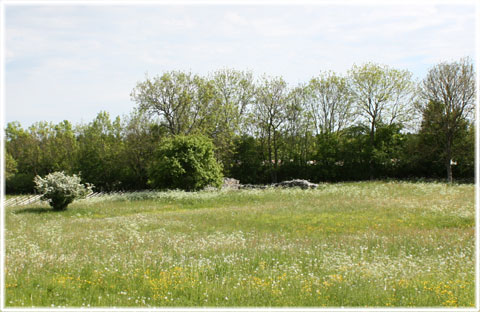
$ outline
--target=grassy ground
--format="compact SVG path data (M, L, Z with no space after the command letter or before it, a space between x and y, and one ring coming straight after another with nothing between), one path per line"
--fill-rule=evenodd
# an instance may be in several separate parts
M453 306L470 307L474 305L474 186L425 183L363 182L357 183L323 185L315 190L251 190L189 193L175 192L113 196L76 202L63 212L53 212L45 206L6 208L6 306L224 306L351 306L411 306L424 307Z

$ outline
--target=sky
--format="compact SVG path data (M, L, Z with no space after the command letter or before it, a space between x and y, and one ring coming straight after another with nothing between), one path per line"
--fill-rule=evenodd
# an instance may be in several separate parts
M113 5L61 4L25 5L5 4L4 38L5 90L5 122L18 121L25 128L38 121L89 123L101 111L108 111L112 117L131 113L136 105L130 98L131 91L141 80L172 70L183 70L202 75L224 68L253 71L254 76L281 76L292 86L306 82L323 71L331 70L344 75L352 65L373 62L411 71L416 79L422 79L431 67L440 62L457 60L463 57L475 58L475 4L450 2L414 4L361 4L360 0L358 5L334 4L268 5L218 5L214 4L192 5L153 4L149 5Z

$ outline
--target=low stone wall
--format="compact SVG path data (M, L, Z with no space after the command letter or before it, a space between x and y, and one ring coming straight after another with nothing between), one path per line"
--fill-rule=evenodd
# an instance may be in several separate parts
M265 189L269 187L282 187L286 188L299 187L303 189L313 189L318 187L318 184L312 183L306 180L296 179L288 181L285 181L268 185L241 184L240 184L239 180L234 179L230 178L225 178L224 181L223 188L238 189Z

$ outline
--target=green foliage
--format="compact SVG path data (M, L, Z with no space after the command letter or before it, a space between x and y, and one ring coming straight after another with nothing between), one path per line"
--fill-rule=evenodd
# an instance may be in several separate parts
M17 163L10 153L6 152L5 151L4 157L5 155L5 179L7 180L12 177L14 176L17 171Z
M311 94L308 103L313 122L314 127L317 135L326 132L331 133L341 130L353 122L354 116L352 110L352 96L349 84L346 77L339 76L332 72L325 72L316 77L311 79L307 88Z
M117 189L121 187L123 165L121 161L121 155L124 145L121 135L122 127L119 117L112 122L108 113L104 112L100 112L95 119L95 120L80 129L78 158L77 163L77 171L81 172L84 179L89 182L94 184L96 189L106 191Z
M227 172L232 168L233 164L234 142L237 136L245 132L247 121L247 110L249 105L251 105L255 90L252 73L233 70L231 69L223 69L213 73L211 80L214 89L215 99L214 106L208 120L209 124L206 133L212 139L216 149L217 158L222 162L224 170Z
M426 135L432 134L438 145L442 145L441 152L447 174L447 182L453 182L452 167L452 163L456 141L460 139L459 133L465 132L466 127L473 116L474 111L476 94L475 77L475 71L472 61L468 58L464 58L458 61L449 63L444 62L436 65L430 69L426 77L422 82L420 86L421 102L417 103L418 110L423 114L422 129Z
M81 183L81 178L75 175L69 176L62 172L55 172L49 174L43 178L37 175L34 180L35 186L38 191L43 194L41 199L49 202L50 206L55 210L66 210L68 205L76 199L84 198L91 191L92 187L91 185L85 185Z
M413 103L415 96L415 85L410 72L406 70L400 70L383 65L372 63L367 63L360 66L354 65L349 72L350 80L350 92L356 107L356 112L362 116L375 131L377 123L390 124L396 122L405 122L412 119Z
M267 179L265 175L265 171L266 167L262 164L263 159L262 154L261 147L257 139L250 136L242 136L235 141L235 151L234 156L235 162L230 172L233 177L242 183L247 184L265 183Z
M168 189L181 189L189 191L199 190L207 186L211 186L220 187L222 183L221 165L216 161L214 154L214 147L211 141L207 137L196 135L191 136L177 136L165 139L158 148L155 153L155 158L149 169L149 183L153 188Z
M423 157L424 166L431 166L436 176L440 177L445 169L445 159L452 160L457 164L452 168L458 178L466 178L473 175L474 169L474 153L475 139L473 123L462 117L456 117L455 125L453 128L452 114L445 114L445 105L440 102L430 101L428 105L424 108L421 128L418 135L418 144L417 148L418 158ZM446 147L450 137L455 139L450 142L449 150Z
M316 136L317 148L314 158L315 164L314 169L316 180L323 181L334 181L338 179L340 164L343 166L345 161L341 154L342 149L341 146L344 143L338 134L329 132L326 132Z
M131 97L138 105L139 109L159 118L161 124L170 134L175 135L180 134L187 135L199 131L205 130L206 122L210 117L212 112L212 107L215 101L215 95L213 85L210 81L202 77L179 71L171 71L152 78L146 77L145 81L139 82L132 92Z
M456 162L456 166L453 166L453 173L457 178L466 179L472 179L474 175L475 169L475 128L473 123L469 123L466 127L461 133L461 135L458 135L453 145L453 156Z
M373 159L378 176L382 177L395 176L399 168L401 168L402 162L402 152L406 138L404 134L401 133L402 127L398 124L391 124L389 125L379 125L377 129L375 140L375 144L373 152Z
M413 103L416 95L415 90L415 85L410 72L405 70L399 70L383 65L371 63L367 63L361 66L354 65L349 72L351 82L350 87L356 111L361 117L361 121L370 128L369 150L370 156L369 166L370 174L370 179L374 179L377 174L375 170L375 137L378 126L407 122L413 118Z
M33 180L35 176L33 173L27 172L18 172L12 176L8 179L6 179L6 193L11 194L31 194L34 189L34 185Z
M472 180L474 173L474 131L472 121L475 94L474 69L468 58L458 62L441 63L432 68L422 83L416 86L409 72L374 63L353 66L346 76L331 72L321 72L307 83L290 87L282 77L264 77L255 80L250 72L223 69L205 76L179 71L170 71L138 83L131 94L138 107L129 116L112 118L105 112L100 112L92 122L74 126L67 121L59 123L37 122L25 129L17 122L8 123L5 130L6 192L11 193L30 193L34 191L33 177L63 170L66 174L81 172L84 181L95 184L97 191L142 190L151 187L172 187L172 181L156 182L164 173L155 173L158 163L157 146L166 136L185 135L203 135L212 141L215 148L215 159L221 164L224 175L237 178L244 183L261 184L297 178L313 181L337 181L388 178L439 178L447 167L447 175ZM183 168L181 164L171 163L174 172L165 174L166 179L173 174L181 177ZM197 189L194 182L181 180L189 186L175 185L180 188ZM414 105L419 116L416 121L412 109ZM450 160L457 164L450 167Z
M337 133L327 133L317 136L317 150L314 158L316 162L312 169L314 176L312 180L317 181L363 180L368 178L368 163L369 159L368 148L368 138L369 140L368 130L364 125L349 127Z
M27 130L23 129L18 122L12 122L7 124L5 131L6 141L6 152L10 154L15 160L17 164L17 169L19 174L45 174L48 172L41 172L42 170L40 162L42 149L40 147L42 140L42 136L37 133L34 126L31 127Z
M56 125L45 122L39 122L35 123L25 130L17 122L7 123L6 134L6 154L10 155L15 163L16 170L13 175L7 178L7 191L13 190L17 192L28 193L33 191L33 185L32 180L35 175L44 175L50 172L62 170L68 172L72 172L76 162L77 149L77 140L72 126L68 121L64 121Z
M280 141L281 129L285 122L286 118L286 111L289 97L287 84L283 78L279 77L271 78L267 77L263 77L260 84L256 89L253 113L253 118L257 133L261 139L264 146L265 160L268 165L268 169L270 174L270 182L277 182L277 173L279 164L281 161L279 157Z
M132 115L122 123L122 148L117 157L117 164L119 167L119 179L121 179L121 186L123 189L136 190L144 190L148 188L148 175L147 168L153 158L153 153L157 143L165 134L165 129L154 124L149 120L148 116L140 111L134 111Z

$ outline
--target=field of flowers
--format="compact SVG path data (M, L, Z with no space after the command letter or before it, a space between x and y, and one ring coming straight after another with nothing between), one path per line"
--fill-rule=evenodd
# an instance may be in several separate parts
M160 307L169 306L192 307L202 306L229 307L265 306L358 307L474 307L475 222L474 185L449 185L437 183L358 182L339 184L324 184L314 190L286 189L207 191L193 193L179 192L138 193L99 197L75 202L66 211L54 212L45 204L5 208L6 229L5 302L8 307Z

